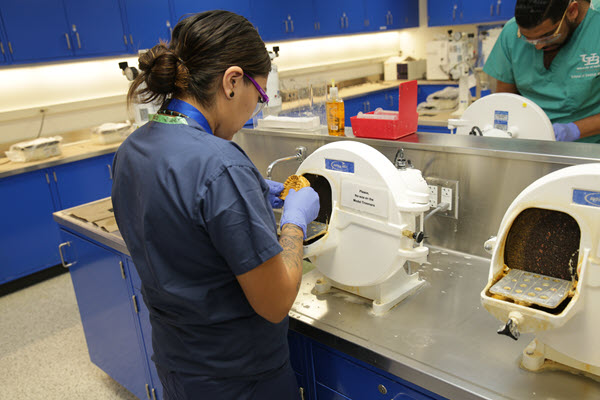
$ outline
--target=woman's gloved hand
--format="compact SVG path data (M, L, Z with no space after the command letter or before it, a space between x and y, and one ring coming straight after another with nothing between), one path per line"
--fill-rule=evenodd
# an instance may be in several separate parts
M576 140L580 138L580 131L575 123L572 122L567 124L563 124L557 123L553 124L554 131L556 140L559 141L572 141Z
M280 225L283 227L285 224L290 223L296 225L301 228L304 234L304 238L306 239L306 232L308 224L314 220L318 215L320 207L319 196L313 188L309 187L304 187L298 191L290 189L284 203L284 207Z
M284 201L278 197L284 188L283 183L278 182L266 179L266 181L269 186L269 200L272 208L282 208Z

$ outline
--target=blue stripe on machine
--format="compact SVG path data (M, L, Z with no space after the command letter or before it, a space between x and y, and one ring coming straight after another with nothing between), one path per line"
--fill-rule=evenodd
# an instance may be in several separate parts
M345 161L329 159L325 159L325 167L330 170L350 173L354 173L354 162Z
M600 192L589 191L583 190L579 190L575 189L573 192L573 202L577 204L596 207L600 207Z

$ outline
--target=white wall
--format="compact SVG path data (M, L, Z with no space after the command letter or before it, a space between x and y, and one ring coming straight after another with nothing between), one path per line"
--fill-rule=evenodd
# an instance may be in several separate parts
M122 75L118 65L119 61L128 61L130 65L137 65L136 57L127 56L66 63L57 63L19 67L3 67L0 73L0 145L28 139L37 135L41 124L42 115L40 110L46 110L42 136L54 135L93 127L105 122L115 122L127 119L128 115L125 105L125 97L129 83ZM427 28L427 0L420 0L420 27L403 30L359 35L274 43L266 43L269 49L274 45L280 46L280 57L276 59L282 78L313 79L321 81L343 80L382 72L382 60L401 51L403 55L419 58L425 58L425 44L437 35L445 34L448 28ZM473 25L453 27L462 31L474 32L477 28Z

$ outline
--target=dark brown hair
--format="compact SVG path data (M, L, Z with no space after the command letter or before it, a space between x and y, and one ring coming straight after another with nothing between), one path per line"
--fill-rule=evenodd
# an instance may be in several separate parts
M138 97L143 103L156 102L163 104L170 98L182 95L189 95L205 108L211 108L220 80L226 69L232 66L239 66L248 76L267 76L271 67L271 61L265 46L256 29L246 18L228 11L215 10L192 15L180 21L173 29L171 43L161 42L139 57L140 74L131 84L126 100L130 106ZM145 82L145 87L140 85Z
M517 0L515 8L515 18L518 25L523 28L528 29L534 28L538 26L547 19L550 19L553 24L557 23L562 17L571 1L572 0ZM582 0L588 2L590 0Z

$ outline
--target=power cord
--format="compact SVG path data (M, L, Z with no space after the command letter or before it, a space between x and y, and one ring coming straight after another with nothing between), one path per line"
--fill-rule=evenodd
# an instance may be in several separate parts
M41 110L40 108L40 114L41 112L42 116L40 127L37 135L36 138L39 138L41 135L43 129L45 118L46 113L46 109L42 108Z

